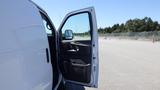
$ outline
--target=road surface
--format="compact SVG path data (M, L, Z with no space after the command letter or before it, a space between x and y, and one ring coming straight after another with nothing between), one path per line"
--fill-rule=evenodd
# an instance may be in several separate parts
M149 41L145 41L127 40L120 40L116 39L106 40L101 38L99 41L99 47L100 67L99 86L99 88L97 89L86 88L86 90L160 90L160 43L153 43Z

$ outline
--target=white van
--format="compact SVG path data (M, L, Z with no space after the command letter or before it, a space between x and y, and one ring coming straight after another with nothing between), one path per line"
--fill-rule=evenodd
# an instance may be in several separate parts
M49 17L46 12L33 2L29 0L0 0L0 12L1 10L0 17L0 90L58 90L62 84L63 86L67 82L80 85L91 87L98 87L98 45L97 26L95 13L94 8L87 8L75 11L67 14L63 21L58 30L55 29Z

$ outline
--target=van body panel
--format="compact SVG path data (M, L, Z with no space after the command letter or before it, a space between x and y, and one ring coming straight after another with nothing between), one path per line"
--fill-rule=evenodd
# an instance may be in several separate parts
M47 62L46 53L46 48L50 49L49 48L47 36L43 24L39 11L34 4L27 0L2 0L0 4L0 9L1 13L0 18L0 32L1 30L0 37L0 43L1 41L0 48L0 88L4 90L51 90L52 88L52 67L50 62L51 61ZM49 59L50 61L50 57L49 55Z

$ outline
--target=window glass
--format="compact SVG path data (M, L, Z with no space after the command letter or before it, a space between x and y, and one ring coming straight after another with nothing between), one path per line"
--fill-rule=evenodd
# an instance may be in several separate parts
M52 34L51 27L50 26L45 19L43 19L43 23L47 34Z
M83 14L74 15L68 18L63 27L62 28L62 36L64 40L65 36L69 36L70 35L74 37L73 38L72 40L91 40L90 31L90 26L89 17L88 13L81 13ZM71 35L71 32L70 31L72 31L73 35ZM64 32L68 31L70 32L66 33ZM68 35L65 35L66 34Z
M52 27L51 23L47 17L46 15L45 17L45 15L41 13L42 18L44 27L47 34L52 34L53 27Z

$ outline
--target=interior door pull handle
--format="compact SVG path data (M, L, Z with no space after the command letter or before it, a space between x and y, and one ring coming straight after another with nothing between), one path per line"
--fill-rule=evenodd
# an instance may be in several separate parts
M81 64L75 63L71 63L73 67L74 66L85 67L87 67L91 65L89 64Z
M71 49L66 51L70 52L78 52L80 50L78 49Z

